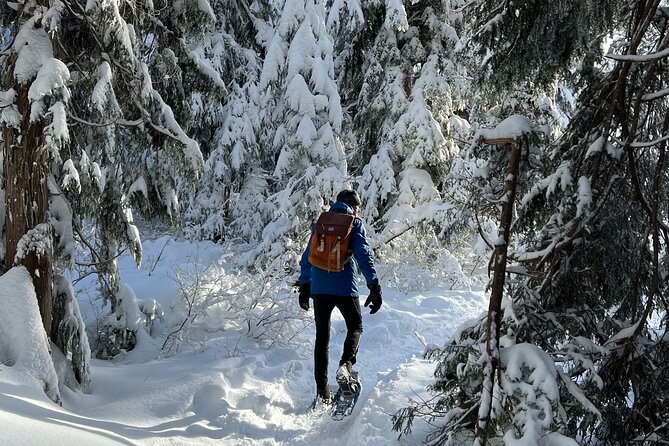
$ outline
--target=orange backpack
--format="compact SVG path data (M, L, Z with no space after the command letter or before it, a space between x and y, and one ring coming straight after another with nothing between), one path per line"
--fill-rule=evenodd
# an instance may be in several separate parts
M343 271L345 263L348 259L347 254L351 230L355 216L343 213L328 212L321 213L316 223L315 229L310 242L310 247L308 259L309 264L329 272L338 272Z

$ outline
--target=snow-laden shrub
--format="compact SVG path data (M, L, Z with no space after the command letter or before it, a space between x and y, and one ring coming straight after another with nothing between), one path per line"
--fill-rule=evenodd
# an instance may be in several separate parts
M463 234L458 241L453 237L447 242L443 237L439 237L429 225L425 224L407 232L376 249L377 267L382 282L382 286L387 285L404 292L418 292L436 287L446 287L452 289L466 289L480 285L481 280L477 270L487 262L485 258L467 253L460 245L468 243L468 235Z
M292 285L284 272L273 274L256 270L253 274L235 269L227 269L225 265L211 264L206 266L200 265L176 270L176 279L181 299L171 308L174 314L162 350L164 355L172 355L183 347L201 349L214 332L232 330L241 332L263 344L268 348L275 345L289 345L298 349L304 347L292 341L296 335L311 323L311 319L297 306L297 296L293 293Z
M560 401L560 381L554 360L545 352L533 344L523 343L500 349L500 358L502 366L500 377L498 397L493 403L493 418L499 420L505 420L504 425L508 427L502 436L505 446L521 446L529 444L536 444L542 446L578 446L575 440L566 437L556 431L568 422L567 415Z
M153 334L153 331L156 320L164 321L164 312L160 303L151 297L147 299L137 299L137 304L139 309L143 316L144 321L144 325L146 329L149 334Z
M60 370L59 379L61 383L73 389L87 389L90 383L90 362L91 352L85 327L71 283L64 276L55 275L54 280L54 286L52 292L53 298L51 340L60 351L64 362L64 367Z
M573 404L579 404L586 410L592 411L595 416L600 415L577 386L567 377L561 365L550 355L535 345L527 343L509 345L500 349L499 380L495 382L491 400L486 399L481 392L487 355L484 342L485 326L479 319L465 325L444 348L429 347L426 356L439 361L435 373L436 381L429 389L436 394L435 399L416 403L394 415L394 429L408 434L417 415L441 426L427 437L427 445L477 444L475 436L479 407L484 404L492 406L491 419L487 426L490 444L513 446L533 445L542 446L577 446L577 441L562 434L570 420L568 408Z
M132 289L123 282L115 295L116 307L114 312L104 318L100 325L101 328L98 333L96 349L96 356L100 358L111 358L125 351L131 350L136 346L138 338L137 332L141 329L151 334L155 320L162 320L164 315L161 305L153 299L142 300L137 298Z

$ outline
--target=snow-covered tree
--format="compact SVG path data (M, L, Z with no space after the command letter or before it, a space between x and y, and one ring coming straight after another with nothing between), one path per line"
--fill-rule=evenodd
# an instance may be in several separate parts
M62 384L72 389L87 389L91 380L89 367L91 352L87 334L85 328L85 324L82 318L73 288L70 282L62 276L56 275L54 279L53 294L53 321L60 326L52 328L52 342L59 347L63 354L60 358L63 367L58 367L59 362L54 355L54 361L57 370L61 372L59 379Z
M554 83L558 76L572 72L575 59L594 57L599 49L595 47L605 40L612 21L624 8L623 3L618 1L604 2L593 1L546 3L536 0L524 0L520 2L492 2L478 0L468 3L463 13L466 17L469 51L479 52L481 65L475 74L481 82L481 88L495 94L518 85L526 86L528 92Z
M544 223L533 251L542 251L542 261L534 260L533 269L542 271L543 281L534 285L542 297L540 302L546 311L559 316L554 320L545 317L530 321L531 332L567 333L577 339L580 335L595 345L564 355L574 361L566 368L571 380L583 387L601 414L600 418L581 412L572 417L584 420L574 426L574 437L581 436L590 444L620 445L633 443L660 444L669 438L666 422L660 414L668 398L666 373L658 372L668 360L667 338L666 265L669 243L668 210L665 204L669 195L669 178L665 151L669 130L667 117L666 82L662 73L666 62L668 12L657 3L631 2L623 12L604 62L585 66L578 112L572 119L569 130L553 151L554 165L564 166L573 181L562 193L546 198L533 195L529 203L533 203L529 221L536 221L538 214ZM663 315L656 321L653 314Z
M665 59L667 15L664 8L642 2L627 3L620 16L610 14L613 3L577 2L570 6L551 4L542 9L521 7L513 10L496 10L480 33L495 37L496 47L507 51L490 57L491 70L484 74L496 88L512 80L515 87L528 80L547 86L563 73L572 82L577 107L561 137L543 152L529 152L529 165L537 168L519 197L514 228L516 239L509 257L517 276L507 281L501 316L500 369L491 398L482 391L487 359L484 344L490 340L483 318L463 327L443 349L430 350L429 355L438 360L431 416L442 418L444 426L429 437L432 445L460 441L466 444L479 444L486 439L504 444L608 444L661 444L669 435L661 408L666 399L667 324L665 300L660 297L666 293L667 219L665 202L669 187L666 163L666 90L661 73ZM603 41L601 32L612 29L608 58L602 59L602 48L591 44ZM409 410L398 415L398 425L417 413ZM481 426L481 407L490 409L485 426ZM563 62L575 57L580 63L577 70ZM527 42L539 43L536 51L525 48ZM527 22L543 24L535 33Z
M342 113L339 94L334 78L333 44L325 23L325 1L303 0L285 0L273 34L266 42L265 53L259 86L262 93L261 104L267 111L262 124L264 135L260 145L266 150L271 148L273 164L270 174L245 187L252 187L251 193L257 197L264 196L274 208L263 228L258 247L250 253L247 262L251 264L260 253L280 262L280 256L291 247L291 241L304 235L313 219L346 183L347 162L340 136L342 125ZM258 218L257 210L245 206L244 210L254 212ZM254 185L267 186L265 191L259 191ZM248 217L238 214L237 218L248 221Z
M194 73L211 79L210 67L200 61L192 49L192 35L214 20L208 1L175 3L169 7L154 10L152 3L134 4L89 1L86 5L59 1L48 5L33 1L14 4L11 19L13 40L3 54L2 122L4 142L7 251L7 267L34 256L41 264L27 268L35 274L36 289L47 334L72 346L72 342L53 330L70 329L58 320L51 326L51 250L55 252L56 267L61 268L83 263L99 273L102 297L110 302L112 315L117 313L118 280L115 259L128 247L139 264L141 257L141 243L138 230L133 221L133 209L139 209L149 216L162 215L175 220L180 212L179 200L197 179L203 163L198 144L184 132L190 109L185 103L181 66L195 66ZM117 348L129 348L125 329L107 331L103 327L101 347L108 352L110 338ZM88 247L88 255L75 251L76 241ZM19 216L29 218L22 224ZM68 295L57 291L56 297Z
M55 58L49 37L41 24L41 5L32 2L22 8L25 13L17 23L15 37L9 49L10 57L3 57L6 72L3 77L9 78L8 89L2 92L2 123L4 144L3 151L5 186L5 217L6 251L3 256L6 260L6 266L25 265L33 277L45 330L49 333L51 326L51 286L52 238L48 220L49 191L48 187L50 151L57 151L61 144L70 139L65 124L64 104L69 100L70 93L65 85L70 75L69 70L61 61Z
M444 226L448 219L440 204L443 199L443 181L459 148L453 136L468 132L468 124L455 114L464 110L465 91L462 87L466 70L457 68L453 61L460 41L457 28L461 17L457 10L462 4L457 1L437 1L415 2L386 1L362 2L341 0L333 3L328 20L336 36L338 84L344 101L346 142L352 147L351 167L363 197L363 216L378 223L382 243L424 221L437 221Z
M131 348L133 337L112 320L118 312L116 296L120 282L117 276L115 259L127 245L137 262L141 262L141 243L132 210L139 210L148 217L161 216L175 221L181 212L180 200L198 177L203 162L198 143L184 132L191 114L189 86L202 77L215 88L222 88L211 68L199 58L193 40L193 34L202 35L203 27L214 22L213 12L207 2L176 4L154 12L152 4L144 4L136 9L119 9L117 5L102 2L89 4L85 12L87 19L82 21L66 13L61 22L71 24L78 31L61 38L69 54L86 49L89 56L76 63L75 93L70 111L71 125L76 127L64 164L68 169L56 173L57 184L72 207L76 234L90 249L88 261L99 274L101 294L111 304L109 324L103 323L96 349L98 355L113 355L123 348ZM93 231L84 231L84 221L94 221ZM157 12L161 20L153 19Z
M253 191L258 176L262 177L263 168L267 169L269 155L260 150L260 141L263 131L261 123L263 114L269 111L260 108L260 92L258 87L261 65L260 55L261 45L257 42L256 35L269 34L271 26L267 21L272 19L273 10L268 4L264 10L256 3L250 5L245 1L224 1L214 6L219 16L219 29L206 35L200 50L202 60L208 60L226 87L227 93L224 99L220 98L206 106L199 96L194 97L193 105L202 129L207 131L203 136L201 144L205 145L206 162L196 197L189 207L186 215L187 223L198 236L219 240L237 237L257 240L261 229L254 223L265 219L252 217L249 209L241 209L248 205L252 209L258 210L262 204L254 199ZM242 217L250 220L242 223ZM243 216L237 221L236 215Z

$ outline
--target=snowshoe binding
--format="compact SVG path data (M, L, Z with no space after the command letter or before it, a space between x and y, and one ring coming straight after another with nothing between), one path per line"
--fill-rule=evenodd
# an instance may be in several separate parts
M351 370L350 364L344 364L338 369L336 377L339 388L333 397L331 415L333 419L339 421L351 414L360 395L362 387L357 372Z

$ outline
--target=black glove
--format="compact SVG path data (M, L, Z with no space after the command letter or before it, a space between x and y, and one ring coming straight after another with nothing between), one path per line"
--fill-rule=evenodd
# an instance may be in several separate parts
M372 285L367 285L370 291L369 295L364 304L365 307L369 306L371 311L370 310L370 314L374 314L379 310L382 305L382 297L381 288L379 284Z
M311 294L311 287L310 283L301 283L299 289L299 305L302 309L306 311L310 309L309 301Z

